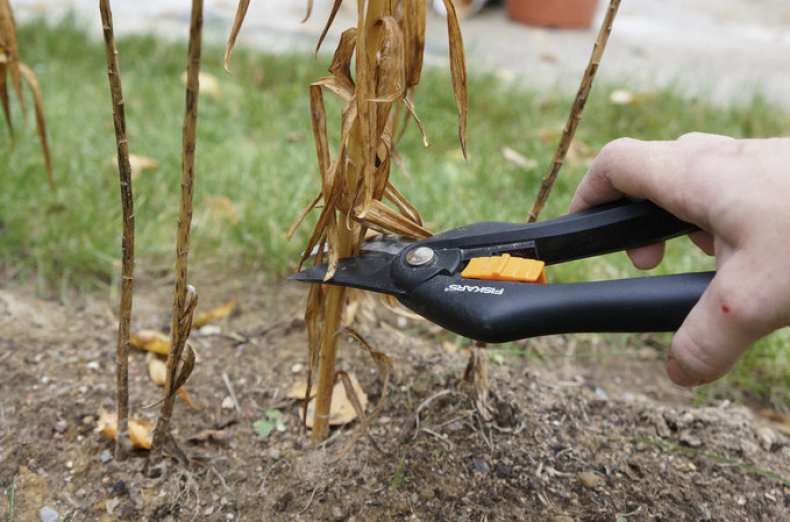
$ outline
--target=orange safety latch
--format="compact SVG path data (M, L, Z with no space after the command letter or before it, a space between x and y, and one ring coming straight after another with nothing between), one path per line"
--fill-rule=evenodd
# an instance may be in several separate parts
M507 253L501 256L473 258L461 274L464 278L488 280L542 283L546 283L545 262L533 259L513 257Z

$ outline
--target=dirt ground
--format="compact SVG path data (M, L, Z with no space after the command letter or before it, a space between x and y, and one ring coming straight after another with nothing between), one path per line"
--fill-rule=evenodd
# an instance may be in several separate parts
M368 436L360 439L349 456L337 463L333 459L356 431L356 423L335 431L326 446L315 451L300 427L297 403L281 399L284 388L304 377L305 343L302 287L246 278L233 281L201 279L201 303L208 306L238 299L236 313L191 337L200 357L188 387L199 411L178 402L167 464L154 479L142 474L145 452L119 464L111 459L111 443L95 432L99 408L114 408L115 298L105 294L70 298L67 304L36 299L31 291L17 287L0 291L0 513L7 514L13 497L13 520L153 520L352 520L493 521L790 520L790 438L743 406L727 403L694 407L692 393L671 386L664 378L661 356L651 337L634 337L627 348L595 336L558 337L522 343L529 356L491 355L488 415L481 415L470 389L460 386L469 353L452 338L426 325L399 318L382 308L360 314L360 328L376 348L389 354L395 368L386 403ZM138 287L132 329L167 327L171 284L163 281ZM130 364L133 414L154 420L159 392L148 380L144 354L135 350ZM346 343L341 351L342 367L356 375L370 399L369 409L381 399L382 386L365 351ZM252 424L274 408L283 412L284 428L262 438ZM227 399L233 390L239 410Z

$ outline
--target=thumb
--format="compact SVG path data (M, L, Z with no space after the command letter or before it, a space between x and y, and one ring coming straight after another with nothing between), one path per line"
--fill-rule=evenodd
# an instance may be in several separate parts
M773 330L772 318L775 314L765 308L763 303L771 303L766 294L770 291L770 285L758 284L762 276L754 273L754 269L742 252L734 255L723 264L695 307L691 311L673 339L666 365L669 377L677 384L684 386L694 386L714 381L726 374L743 354L758 340Z

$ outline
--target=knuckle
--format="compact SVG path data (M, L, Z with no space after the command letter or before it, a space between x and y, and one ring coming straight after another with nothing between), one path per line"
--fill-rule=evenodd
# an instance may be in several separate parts
M709 136L708 134L696 131L691 132L681 135L678 139L678 141L683 141L698 140L702 138L706 138Z
M618 170L623 163L630 155L634 148L634 144L637 140L629 138L619 138L608 143L601 149L594 162L594 166L593 170L599 173L604 177L607 177Z

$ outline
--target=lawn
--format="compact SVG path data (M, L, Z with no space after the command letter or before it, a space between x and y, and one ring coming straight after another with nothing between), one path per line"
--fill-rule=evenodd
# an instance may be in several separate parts
M9 284L35 283L41 294L65 297L69 291L116 288L120 270L120 207L110 100L103 45L88 38L72 20L51 28L37 22L20 27L21 57L36 70L42 87L58 190L53 193L48 186L33 124L18 126L14 147L4 126L0 131L0 267L12 276ZM202 70L216 78L217 88L201 95L198 126L197 169L192 265L230 275L237 271L259 271L279 278L293 269L311 226L306 222L290 242L284 236L293 220L318 189L319 180L313 146L307 85L324 73L326 57L269 55L240 48L234 55L232 76L221 70L222 48L206 47ZM456 138L456 113L449 76L428 70L416 98L417 111L426 124L431 146L425 150L416 128L410 126L398 148L408 173L394 172L395 183L420 210L434 232L480 220L524 221L555 148L572 98L555 90L537 93L518 84L476 74L470 64L469 162L463 160ZM137 235L138 278L171 270L178 205L185 46L138 36L118 40L131 153L156 159L159 167L142 172L134 183ZM773 136L790 133L790 117L757 97L748 105L723 108L684 98L671 90L637 93L635 103L612 104L609 94L625 86L599 84L594 88L572 157L562 173L543 217L561 216L589 158L609 140L624 135L647 139L671 139L690 131L714 132L739 137ZM785 329L761 344L726 382L702 389L701 399L744 393L777 406L790 403L790 336ZM622 277L636 274L621 254L553 268L549 276L556 281ZM694 251L685 239L671 245L666 263L656 273L709 269L713 264ZM503 155L506 146L528 159L526 166ZM339 105L334 104L330 111L339 129Z

